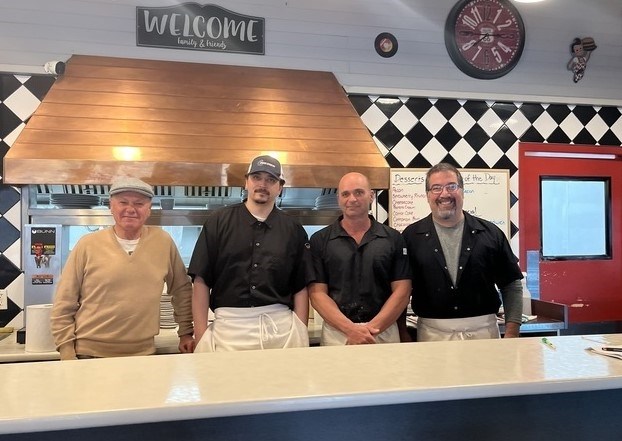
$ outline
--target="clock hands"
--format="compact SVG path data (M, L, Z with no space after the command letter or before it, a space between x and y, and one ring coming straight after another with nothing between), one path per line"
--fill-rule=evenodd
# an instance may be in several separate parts
M476 44L480 42L485 39L490 37L490 34L488 33L484 33L486 34L478 34L483 36L478 40Z
M480 34L473 33L468 34L471 35L481 35L481 36L478 41L472 40L463 46L463 49L467 50L476 45L477 45L484 40L490 38L491 34L489 33L478 33ZM490 43L490 40L487 40L486 43Z
M464 36L482 36L479 41L480 41L487 37L511 38L515 37L513 33L491 33L485 32L487 33L482 33L470 31L459 31L459 35Z

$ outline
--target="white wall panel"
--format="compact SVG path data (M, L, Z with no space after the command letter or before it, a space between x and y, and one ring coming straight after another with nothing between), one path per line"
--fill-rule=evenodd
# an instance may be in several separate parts
M0 2L0 72L42 73L45 61L68 58L74 53L135 58L334 71L346 90L350 92L410 95L504 99L514 96L516 100L619 105L622 101L622 83L619 79L622 68L622 0L546 0L542 3L516 4L523 17L528 34L523 58L513 72L497 80L476 80L464 75L454 66L445 50L443 32L446 16L456 0L281 0L209 1L239 13L266 18L266 52L265 56L137 47L135 43L135 6L164 6L182 3L181 1L93 0L22 0L18 2ZM589 62L584 79L575 85L565 66L570 58L570 44L573 37L593 36L598 46ZM393 58L383 59L373 49L374 39L379 32L392 32L399 41L399 50Z

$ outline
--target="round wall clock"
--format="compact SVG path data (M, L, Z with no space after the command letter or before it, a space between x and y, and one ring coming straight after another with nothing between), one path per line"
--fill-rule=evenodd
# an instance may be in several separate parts
M525 44L525 28L521 17L517 9L507 0L460 0L452 9L449 14L445 25L445 43L449 56L458 68L471 77L482 79L493 79L501 77L513 69L520 59Z

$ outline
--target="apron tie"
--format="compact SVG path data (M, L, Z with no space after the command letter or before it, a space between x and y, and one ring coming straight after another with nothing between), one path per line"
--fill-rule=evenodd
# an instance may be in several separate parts
M269 314L264 313L259 316L260 337L263 350L263 342L269 341L270 337L278 334L278 328L274 320Z

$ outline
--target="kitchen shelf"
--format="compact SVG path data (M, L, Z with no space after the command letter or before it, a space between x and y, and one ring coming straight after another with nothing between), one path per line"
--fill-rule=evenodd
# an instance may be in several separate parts
M114 221L109 209L103 207L88 209L38 208L28 208L29 223L36 224L84 225L112 225ZM202 225L207 217L216 210L177 208L170 210L164 210L154 207L149 218L145 224L149 225L172 226L183 226ZM282 211L295 217L304 225L327 225L333 222L340 214L340 210L324 210L287 208Z

